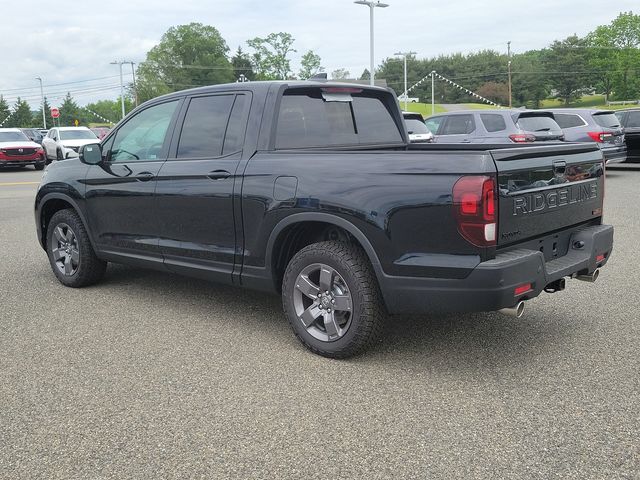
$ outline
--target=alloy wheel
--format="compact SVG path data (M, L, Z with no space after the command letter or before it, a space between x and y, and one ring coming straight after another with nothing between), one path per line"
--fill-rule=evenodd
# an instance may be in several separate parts
M58 269L63 275L70 276L74 275L78 269L80 261L80 255L77 237L71 228L67 224L61 223L55 227L53 232L52 245L52 253L55 264Z

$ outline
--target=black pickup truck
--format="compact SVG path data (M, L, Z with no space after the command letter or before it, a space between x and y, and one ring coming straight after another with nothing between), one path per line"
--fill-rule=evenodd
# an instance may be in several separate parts
M287 320L302 343L318 354L338 358L348 357L368 347L380 333L386 313L501 310L519 317L527 299L564 289L566 276L593 281L612 252L613 227L601 224L605 180L602 153L594 144L533 146L410 144L396 97L389 89L313 81L309 82L257 82L213 86L179 92L151 100L133 111L99 144L84 146L78 156L48 166L37 194L35 210L38 237L58 280L69 287L82 287L99 281L111 261L281 293Z

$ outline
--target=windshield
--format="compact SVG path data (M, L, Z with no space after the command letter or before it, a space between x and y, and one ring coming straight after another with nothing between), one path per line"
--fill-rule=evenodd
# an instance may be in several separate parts
M29 140L25 134L21 132L15 132L9 131L11 132L0 132L0 142L6 142L25 141L29 141Z
M60 140L71 140L97 139L94 133L89 130L79 129L81 130L60 130Z
M607 128L617 128L621 126L619 120L614 113L604 113L602 114L594 114L593 117L594 120L599 126Z
M405 122L407 130L410 134L426 134L430 133L430 131L423 122L417 119L405 119Z
M524 117L520 117L517 121L517 126L521 129L525 131L531 132L550 131L560 131L560 128L553 118L546 116L528 116Z

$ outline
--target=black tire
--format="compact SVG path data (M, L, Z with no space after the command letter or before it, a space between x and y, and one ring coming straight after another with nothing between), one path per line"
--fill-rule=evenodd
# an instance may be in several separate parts
M299 340L312 352L330 358L349 358L371 347L381 335L386 315L376 277L368 258L360 248L345 242L326 241L310 245L297 252L289 263L284 274L282 289L283 307L288 320ZM330 276L332 286L334 281L346 285L346 294L350 296L350 306L348 314L344 308L340 314L345 327L340 335L336 334L333 340L326 330L324 340L318 338L326 321L326 309L310 328L305 325L299 312L306 308L305 313L312 308L322 308L319 298L314 301L299 292L299 276L319 265L326 266L336 274ZM331 314L331 299L327 306ZM338 316L338 308L334 308L333 312ZM300 297L307 302L301 305ZM318 286L322 286L322 281L318 279ZM314 302L307 309L308 302ZM311 279L312 272L307 278Z
M48 224L46 250L53 272L62 284L69 287L78 288L94 284L101 280L106 270L107 263L97 258L91 244L86 230L78 214L73 209L65 209L55 213ZM69 271L65 273L67 257L75 257L75 262L72 258L69 262L71 266ZM64 238L63 243L68 245L67 250L61 248L60 235ZM60 252L64 255L64 259L59 258ZM76 240L69 240L72 236ZM72 235L68 233L70 229ZM62 261L62 265L58 262Z
M45 162L40 162L42 163L37 163L34 165L34 169L39 171L43 170L45 166Z
M61 149L59 148L57 148L56 153L56 160L61 161L59 160L64 160L64 157Z

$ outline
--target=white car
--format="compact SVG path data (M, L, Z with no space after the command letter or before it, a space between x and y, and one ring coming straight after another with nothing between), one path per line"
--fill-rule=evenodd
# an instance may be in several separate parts
M49 130L47 136L43 138L42 145L45 151L48 160L62 160L68 158L72 155L71 151L77 153L80 147L87 144L99 143L99 140L93 132L87 127L56 127Z
M410 97L402 95L401 95L399 96L398 97L398 101L401 103L407 102L408 103L419 103L420 100L419 97Z
M41 146L37 143L30 140L20 129L14 128L0 128L0 168L7 167L23 167L29 165L33 165L36 170L42 170L46 162L45 154Z
M428 143L434 141L434 135L427 127L421 114L413 112L403 112L403 116L409 137L410 143Z

